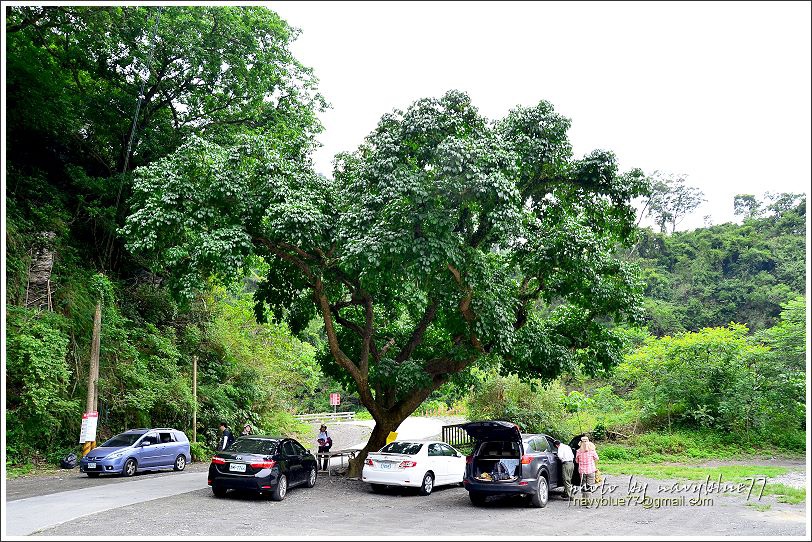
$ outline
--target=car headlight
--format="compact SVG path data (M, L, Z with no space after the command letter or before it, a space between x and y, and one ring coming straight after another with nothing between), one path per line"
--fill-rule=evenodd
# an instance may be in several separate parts
M119 451L113 452L106 457L106 459L117 459L121 457L125 454L126 451L122 450L123 451Z

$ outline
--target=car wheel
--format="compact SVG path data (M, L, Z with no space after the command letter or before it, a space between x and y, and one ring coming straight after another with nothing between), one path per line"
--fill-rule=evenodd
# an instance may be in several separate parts
M88 472L86 473L89 478L97 478L99 475L99 473L93 472Z
M431 494L434 486L434 476L430 471L425 474L423 478L422 483L419 489L419 494L423 496L427 496Z
M174 470L177 471L183 471L185 468L186 464L186 460L185 455L181 454L177 456L177 457L174 464Z
M382 484L373 484L375 483L371 484L371 488L374 493L382 493L386 490L386 485Z
M473 505L479 506L484 505L487 497L486 495L478 492L473 491L469 491L469 497Z
M310 488L314 487L317 479L317 471L315 467L312 467L310 471L306 485L306 487Z
M222 487L216 486L212 486L212 491L214 496L220 498L225 496L227 492L227 489Z
M536 491L531 497L530 501L531 507L541 508L545 507L547 504L549 496L549 488L547 480L541 473L539 473Z
M126 461L122 470L122 476L127 477L131 477L136 473L137 469L137 464L136 460L131 458Z
M280 475L277 483L271 493L272 500L276 501L280 501L284 499L287 492L287 477L284 475Z

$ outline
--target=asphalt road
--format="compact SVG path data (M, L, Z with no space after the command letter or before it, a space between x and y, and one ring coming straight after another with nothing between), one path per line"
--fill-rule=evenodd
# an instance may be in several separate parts
M645 508L641 502L587 508L572 506L554 494L546 509L528 508L522 499L492 499L483 507L472 506L463 487L439 488L428 497L418 496L414 491L396 490L381 495L372 493L364 483L343 478L319 479L314 489L293 488L282 503L246 494L231 494L223 499L214 498L197 464L189 473L145 474L133 479L83 480L89 487L8 502L5 520L8 536L20 531L38 535L81 536L133 536L149 524L150 532L166 536L185 535L208 536L323 536L327 535L370 536L453 536L476 535L512 536L580 535L740 535L757 536L804 535L806 530L805 505L779 504L774 497L765 496L759 504L771 506L763 512L747 504L746 495L705 495L709 500L692 507L687 500L697 496L689 490L666 495L657 495L656 488L669 482L636 478L639 483L649 483L649 497L686 498L684 504L672 502L658 508ZM24 525L9 517L15 506L44 504L39 515L64 522L54 526L42 526L43 518ZM85 502L82 491L95 494L95 499L116 501L114 506L99 512L68 519ZM617 499L628 495L628 477L607 477L606 483L619 489L604 497ZM68 478L65 487L74 487L76 480ZM30 479L15 486L37 483ZM16 495L23 494L17 486Z

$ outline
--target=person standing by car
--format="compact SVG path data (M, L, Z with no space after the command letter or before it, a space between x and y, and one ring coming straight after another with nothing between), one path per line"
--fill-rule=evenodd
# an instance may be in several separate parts
M599 459L593 443L589 441L588 436L582 436L579 444L579 448L574 459L578 464L581 482L582 495L586 498L590 497L595 485L596 461Z
M220 442L221 447L218 449L223 450L228 448L234 440L233 434L228 428L227 422L221 422L220 427L222 434Z
M574 470L574 455L572 449L566 444L562 444L559 440L555 440L554 444L557 450L557 455L562 465L562 476L565 489L565 493L564 497L568 500L572 498L573 493L572 488L572 478Z
M321 454L328 453L332 445L332 440L328 434L326 425L322 424L320 427L320 431L317 438L318 446L319 444L318 451ZM323 455L322 458L322 470L328 470L329 466L329 456Z

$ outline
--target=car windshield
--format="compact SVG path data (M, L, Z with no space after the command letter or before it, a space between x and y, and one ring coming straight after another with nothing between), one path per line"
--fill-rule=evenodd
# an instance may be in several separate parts
M274 440L251 438L238 438L232 445L227 448L228 451L265 455L271 455L275 453L278 441Z
M121 447L130 446L134 444L144 433L123 433L116 436L105 442L100 446L105 447Z
M417 454L421 449L423 445L422 443L403 442L393 442L383 447L380 451L382 453L393 453L411 455Z

